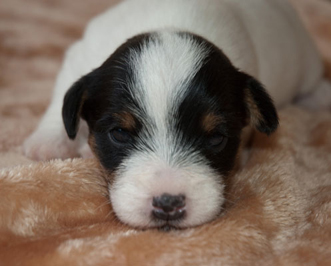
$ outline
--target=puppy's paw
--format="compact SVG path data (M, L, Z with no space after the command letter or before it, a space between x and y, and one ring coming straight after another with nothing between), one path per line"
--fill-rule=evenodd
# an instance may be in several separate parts
M46 131L40 130L36 130L23 144L23 153L28 157L34 160L48 160L58 158L64 159L68 158L79 157L78 149L78 145L76 141L72 141L65 135L60 132L59 134L55 132Z

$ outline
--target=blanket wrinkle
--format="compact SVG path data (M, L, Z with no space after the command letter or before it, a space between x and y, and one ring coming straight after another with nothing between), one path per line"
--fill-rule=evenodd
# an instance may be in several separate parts
M21 150L23 141L34 129L50 101L54 79L60 67L63 55L68 46L80 37L87 22L94 16L120 0L105 0L70 1L62 0L28 0L1 0L0 5L0 214L0 265L287 265L330 265L331 259L331 116L329 111L312 112L293 105L280 110L280 129L269 137L257 132L253 134L245 165L234 173L226 190L226 201L222 213L212 222L193 228L166 232L155 229L141 230L129 227L118 220L109 201L108 183L111 178L94 159L81 159L53 160L46 162L33 162L24 156ZM331 3L325 0L290 0L298 11L306 26L314 38L325 63L326 74L331 80Z

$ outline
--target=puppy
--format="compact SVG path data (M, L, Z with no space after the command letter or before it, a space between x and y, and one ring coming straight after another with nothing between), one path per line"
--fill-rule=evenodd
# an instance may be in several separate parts
M237 159L243 128L250 126L268 135L277 130L278 120L275 106L280 107L298 98L306 99L309 94L311 102L318 101L330 85L322 79L323 66L315 48L291 7L286 0L261 1L223 0L137 0L122 2L90 22L83 38L72 46L67 53L56 83L54 97L47 111L36 130L24 144L25 154L36 159L64 158L78 156L89 157L92 151L112 177L109 183L110 198L115 212L119 219L132 226L143 228L169 226L180 228L194 226L213 220L221 211L225 200L224 189Z

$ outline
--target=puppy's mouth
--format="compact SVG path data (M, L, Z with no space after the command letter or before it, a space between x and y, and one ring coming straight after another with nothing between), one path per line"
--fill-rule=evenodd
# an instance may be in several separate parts
M159 231L165 232L169 232L173 230L180 230L183 228L180 228L173 226L169 224L166 224L158 228Z
M155 228L156 228L161 231L168 232L172 230L182 230L186 227L182 225L183 223L183 218L177 219L165 219L167 220L153 218L153 222L155 223Z
M188 227L182 226L181 225L182 221L175 221L177 222L171 221L164 221L158 225L156 225L156 229L163 232L167 232L175 230L183 230Z
M163 231L169 231L172 229L180 229L181 226L182 228L183 220L186 218L187 214L186 209L184 204L180 205L182 206L172 207L173 206L154 207L151 213L151 216L152 220L156 227Z

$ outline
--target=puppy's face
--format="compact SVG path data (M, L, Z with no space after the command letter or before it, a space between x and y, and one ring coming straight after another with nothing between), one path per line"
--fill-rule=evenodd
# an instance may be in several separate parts
M168 225L180 228L198 225L213 219L221 212L224 201L224 188L235 162L240 141L241 129L249 123L262 132L270 133L277 128L277 115L270 99L260 84L251 77L238 71L221 51L204 39L188 33L164 32L141 35L129 40L123 45L99 67L75 83L66 95L63 108L63 116L65 127L70 138L75 138L80 117L87 121L90 131L90 145L102 164L114 177L109 183L110 198L116 214L123 222L136 227L160 227Z

